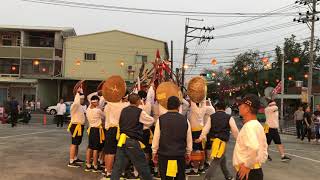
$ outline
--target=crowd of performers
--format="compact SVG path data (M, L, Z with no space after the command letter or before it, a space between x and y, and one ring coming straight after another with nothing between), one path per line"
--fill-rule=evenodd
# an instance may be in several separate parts
M183 180L190 176L199 176L203 174L204 179L216 179L216 169L220 167L226 180L236 179L263 180L262 164L268 159L266 131L269 127L264 128L257 120L256 115L260 105L259 97L249 94L238 102L240 114L243 119L243 126L239 132L235 119L230 114L226 113L226 106L222 100L212 106L210 99L204 99L199 103L194 102L186 96L182 99L175 96L167 97L167 106L163 107L156 99L155 87L152 83L146 90L136 90L126 95L118 102L107 102L100 91L90 94L85 97L82 87L78 87L75 95L74 102L71 107L71 121L68 128L72 137L70 148L70 160L68 166L78 168L83 165L86 172L102 173L105 179L117 180L122 179L137 179L150 180L154 178ZM87 125L88 143L85 162L78 158L79 146L82 141L86 123ZM236 140L232 159L233 167L227 167L226 152L231 133ZM268 138L268 144L273 140L279 144L277 132L273 132L272 137ZM86 97L90 103L85 113L81 105ZM284 154L284 150L280 147L282 158L289 159ZM237 173L233 176L231 168L235 169ZM276 131L276 125L269 130Z

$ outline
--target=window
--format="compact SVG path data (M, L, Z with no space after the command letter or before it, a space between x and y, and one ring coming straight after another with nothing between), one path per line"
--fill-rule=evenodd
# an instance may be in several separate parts
M19 37L17 37L16 42L16 46L20 46L21 38Z
M5 46L12 46L12 36L10 35L2 35L2 45Z
M147 56L143 55L136 55L137 62L138 64L142 64L142 62L147 63Z
M96 54L94 53L85 53L84 56L85 56L84 59L88 61L96 60Z

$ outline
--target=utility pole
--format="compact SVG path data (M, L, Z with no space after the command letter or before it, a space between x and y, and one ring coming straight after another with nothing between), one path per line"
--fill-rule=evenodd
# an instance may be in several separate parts
M317 5L317 2L320 1L320 0L297 0L295 3L297 4L306 5L309 7L310 11L308 11L305 13L299 13L299 17L300 16L297 20L295 17L293 21L296 21L300 23L306 23L311 31L310 42L309 62L308 84L308 91L307 89L308 95L308 102L311 106L312 100L312 84L313 78L314 50L314 41L315 25L315 21L319 21L319 17L317 17L317 14L320 13L319 11L318 13L316 9ZM311 21L311 25L310 23Z
M170 76L172 80L173 77L173 42L171 39L171 73Z
M285 82L284 73L284 65L285 63L284 54L281 54L280 59L281 57L281 110L280 114L281 112L280 117L281 121L284 122L284 86ZM280 126L280 132L282 132L282 126Z
M197 21L203 21L203 19L194 19L186 18L185 29L184 44L183 53L182 72L181 83L181 87L183 87L185 82L185 66L186 54L188 54L188 51L187 44L192 41L196 39L200 39L200 43L205 42L203 41L208 41L208 42L214 38L213 36L204 36L206 35L201 36L197 36L190 34L198 30L203 31L208 31L210 32L214 30L214 28L212 27L197 27L189 26L189 22L190 20Z

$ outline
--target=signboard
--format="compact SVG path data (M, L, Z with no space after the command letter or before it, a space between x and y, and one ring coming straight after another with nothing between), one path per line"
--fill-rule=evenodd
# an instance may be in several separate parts
M308 88L304 87L302 87L301 92L301 102L304 103L308 103L308 98L309 100L308 95Z

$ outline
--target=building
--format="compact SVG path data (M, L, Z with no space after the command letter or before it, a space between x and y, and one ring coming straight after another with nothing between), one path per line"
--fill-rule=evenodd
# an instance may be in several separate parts
M84 35L69 37L64 41L64 54L63 75L64 79L61 83L61 96L70 99L72 96L72 89L75 83L79 80L89 80L91 83L88 83L90 91L94 91L98 84L103 80L112 75L119 75L123 77L129 85L131 83L136 80L141 66L144 61L145 65L145 68L150 70L152 66L152 62L154 62L157 50L160 52L160 56L164 59L168 58L168 47L166 42L117 30L108 31Z
M13 96L18 100L21 105L24 101L40 100L42 108L54 102L56 102L58 98L58 93L57 88L59 79L62 79L63 46L64 38L71 36L75 36L76 34L73 28L47 27L14 26L7 25L3 26L0 26L0 104L1 106L8 97Z

